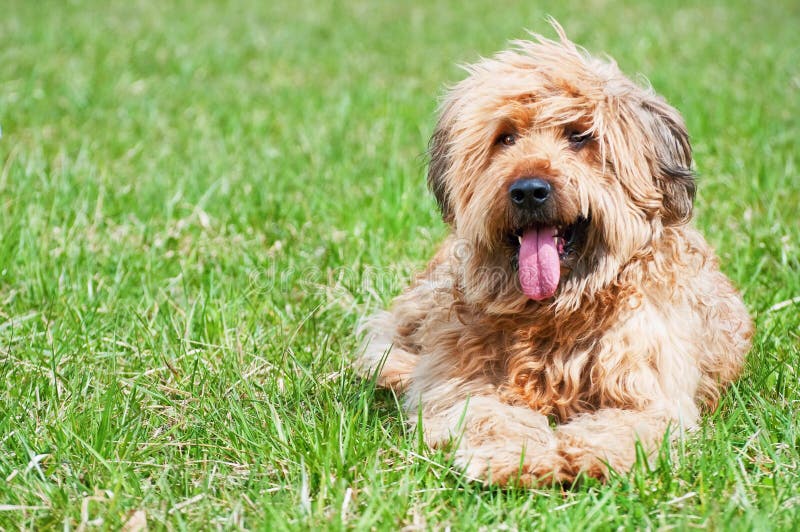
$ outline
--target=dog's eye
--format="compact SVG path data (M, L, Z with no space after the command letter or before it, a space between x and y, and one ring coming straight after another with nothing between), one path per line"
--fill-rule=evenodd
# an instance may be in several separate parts
M572 148L575 149L579 149L585 146L592 138L591 133L576 131L578 130L571 130L567 132L568 139Z
M495 143L499 145L507 146L511 146L515 144L516 140L516 135L509 133L504 133L498 136Z

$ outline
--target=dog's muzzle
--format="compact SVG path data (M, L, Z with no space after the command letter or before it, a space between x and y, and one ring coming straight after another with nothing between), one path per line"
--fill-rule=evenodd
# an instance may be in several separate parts
M516 218L521 221L519 235L518 267L519 281L523 292L532 299L539 300L550 298L555 294L560 279L560 251L558 237L558 229L553 216L554 205L552 185L547 181L539 177L523 177L513 182L509 188L508 193Z

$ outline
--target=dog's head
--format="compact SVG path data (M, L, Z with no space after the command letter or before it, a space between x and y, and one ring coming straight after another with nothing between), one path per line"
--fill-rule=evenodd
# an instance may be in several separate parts
M684 223L691 217L695 187L691 167L691 148L681 115L651 89L640 86L624 76L613 61L592 58L567 39L561 27L553 21L561 40L553 41L534 35L535 41L517 41L514 48L466 68L470 76L449 90L431 141L428 179L445 219L457 237L473 247L472 276L480 276L476 268L506 268L509 287L493 286L492 290L537 300L570 299L576 304L585 294L608 285L634 256L647 250L665 226Z

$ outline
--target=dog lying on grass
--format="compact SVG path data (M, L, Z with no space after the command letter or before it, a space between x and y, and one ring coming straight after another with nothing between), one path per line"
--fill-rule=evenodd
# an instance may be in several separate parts
M556 22L557 42L538 36L467 68L468 77L448 91L430 145L429 183L451 232L428 266L388 310L374 315L365 324L367 344L357 363L358 370L403 395L410 424L419 426L430 447L452 446L456 463L468 474L496 484L570 482L580 474L605 479L611 469L625 473L635 461L637 440L648 454L657 451L664 438L695 426L702 408L715 409L721 390L739 374L752 336L752 323L738 293L718 268L717 259L701 235L689 224L695 192L690 142L681 115L650 88L631 82L612 61L593 58L569 41Z

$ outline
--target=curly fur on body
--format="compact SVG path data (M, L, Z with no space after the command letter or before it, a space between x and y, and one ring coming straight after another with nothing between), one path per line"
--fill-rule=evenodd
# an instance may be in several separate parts
M581 473L603 479L611 468L622 473L633 465L637 440L649 454L659 447L666 433L677 434L696 425L702 407L715 408L722 389L739 375L752 335L752 323L738 293L719 269L714 253L690 223L695 189L690 141L681 115L653 90L628 80L612 61L593 58L568 40L560 26L553 21L559 41L537 36L467 68L468 77L448 91L430 146L429 184L452 231L427 268L388 310L374 315L365 324L367 342L356 366L365 376L377 371L378 383L403 394L410 424L418 423L430 447L454 445L455 461L471 475L496 483L570 481ZM532 300L521 286L518 258L524 230L544 225L557 227L559 281L553 295ZM530 213L508 200L513 184L533 177L548 184L547 204Z

